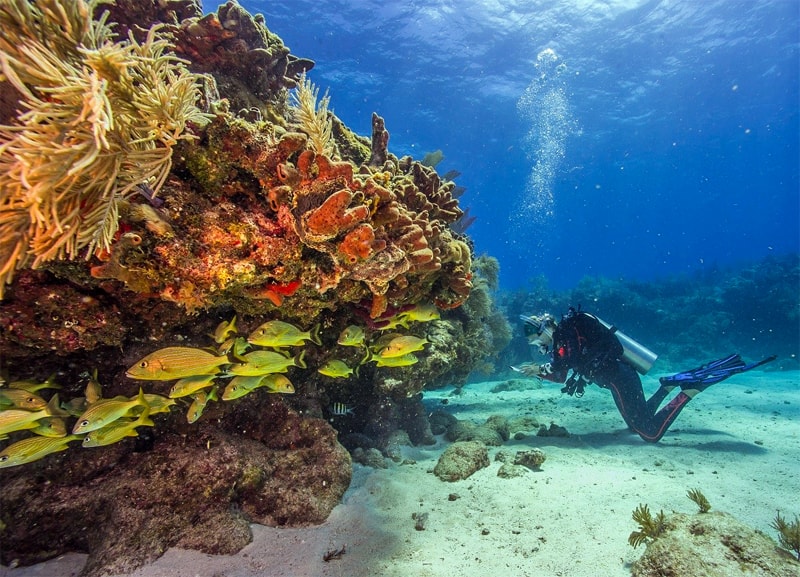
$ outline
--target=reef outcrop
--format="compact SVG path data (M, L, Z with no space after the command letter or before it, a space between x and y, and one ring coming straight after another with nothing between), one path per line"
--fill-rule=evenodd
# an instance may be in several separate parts
M125 369L158 348L215 348L225 368L241 361L249 333L268 320L282 320L320 337L279 354L299 360L286 370L294 395L279 396L260 390L230 402L214 402L216 389L207 390L205 414L187 425L187 400L177 399L149 416L155 426L104 448L86 449L76 446L15 468L1 470L0 527L3 561L35 562L71 550L90 552L89 574L131 569L173 546L232 552L248 540L247 522L293 525L322 522L349 483L350 461L336 434L374 437L352 447L379 447L388 458L395 456L399 428L413 444L434 441L419 395L424 388L464 382L472 369L484 369L508 331L490 302L497 261L474 258L458 199L464 189L419 161L391 154L387 123L375 112L370 137L357 136L327 109L327 99L304 77L314 62L293 55L263 20L230 1L204 16L197 1L43 0L0 6L5 37L20 41L0 43L4 64L0 82L0 167L0 231L0 343L5 381L57 382L59 398L47 391L49 405L70 429L102 383L102 399L157 395L163 400L173 384L166 381L136 383ZM408 335L423 349L387 354L388 342ZM34 434L22 427L0 441L0 452ZM55 80L40 72L55 60L68 72ZM216 339L217 326L238 321L228 340ZM140 402L122 423L147 419ZM347 370L332 376L319 369L334 361ZM341 335L355 326L361 339L343 344ZM224 389L230 376L221 368L216 386ZM36 53L17 50L26 42L37 47ZM53 148L58 162L42 153Z
M699 577L742 574L766 577L790 577L798 574L800 564L787 552L780 550L768 536L745 525L726 513L710 512L691 515L675 513L667 517L665 532L648 545L644 555L632 565L632 576L637 577L652 577L666 575L691 575Z
M348 452L337 442L335 430L324 420L303 418L273 397L252 399L224 416L224 428L201 421L190 434L156 432L153 436L132 443L65 453L53 457L31 475L29 469L19 468L2 472L3 490L1 495L3 563L33 564L69 550L90 553L84 575L90 576L129 571L160 556L169 547L191 548L213 554L232 554L251 541L250 522L273 526L317 524L325 520L351 482L351 462Z

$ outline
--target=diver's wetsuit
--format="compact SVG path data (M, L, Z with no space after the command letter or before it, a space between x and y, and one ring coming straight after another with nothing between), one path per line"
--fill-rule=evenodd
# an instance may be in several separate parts
M554 382L566 383L563 392L582 395L585 384L593 382L611 391L618 410L628 426L647 442L655 442L660 440L674 420L692 397L682 391L666 405L658 411L659 406L673 386L663 386L646 401L640 378L634 368L622 359L623 349L612 330L605 327L594 317L586 313L572 310L556 327L553 335L551 373L541 377ZM570 369L575 371L567 382L567 377Z

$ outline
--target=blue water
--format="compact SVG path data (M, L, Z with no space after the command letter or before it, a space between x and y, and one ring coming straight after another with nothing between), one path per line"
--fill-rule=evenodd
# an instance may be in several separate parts
M371 112L382 115L391 134L389 151L418 158L438 148L445 153L438 171L460 170L457 183L468 188L461 201L478 220L468 230L478 251L500 259L502 288L524 288L532 278L543 275L553 289L569 288L586 275L646 281L800 251L800 212L798 94L800 1L796 0L622 0L601 2L565 0L439 0L388 2L381 0L294 0L287 2L247 0L240 3L251 13L263 13L267 24L296 55L316 60L310 78L331 96L331 108L354 131L369 136ZM206 3L205 10L216 10L217 3Z

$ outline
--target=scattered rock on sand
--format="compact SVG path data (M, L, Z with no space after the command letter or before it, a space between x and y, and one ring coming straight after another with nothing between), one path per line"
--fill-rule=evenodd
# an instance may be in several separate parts
M504 416L495 415L490 417L484 424L479 425L470 421L462 420L455 420L448 426L445 436L447 440L455 442L462 441L478 441L483 444L489 446L498 446L502 445L504 441L508 440L508 423Z
M445 450L440 457L434 469L434 475L445 481L455 481L465 479L480 469L489 466L488 452L486 446L476 441L455 442Z
M547 459L545 454L540 448L534 448L526 451L518 451L515 456L514 461L514 465L521 465L529 468L533 470L540 470L541 465Z
M544 425L541 425L537 433L537 436L544 437L569 437L570 435L565 427L560 426L554 423L551 423L549 428Z
M456 417L444 411L439 410L432 413L429 418L430 426L433 434L437 435L445 433L449 427L459 420Z
M374 448L363 449L359 447L353 450L352 455L352 459L357 463L377 469L384 469L388 468L387 462L382 453L378 449Z
M519 465L508 463L504 463L498 470L497 476L503 478L510 478L519 477L525 474L526 472L525 468Z

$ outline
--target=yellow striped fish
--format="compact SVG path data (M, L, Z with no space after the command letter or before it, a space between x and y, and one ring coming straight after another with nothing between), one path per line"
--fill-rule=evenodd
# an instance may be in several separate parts
M187 396L205 388L211 387L217 374L210 374L208 375L196 375L180 379L173 385L169 393L169 397L173 399Z
M278 320L271 320L261 325L250 334L247 339L249 343L260 346L276 348L301 345L308 340L318 345L322 345L318 335L319 325L316 325L311 331L303 331L294 325Z
M44 399L35 393L23 389L11 388L0 388L0 406L4 405L20 409L28 410L32 411L42 409L48 404Z
M126 437L137 437L138 434L135 429L141 426L155 426L153 422L149 417L150 414L149 407L145 407L141 415L136 419L120 419L100 428L90 432L84 436L82 444L83 448L103 446L109 445L120 441Z
M103 427L124 416L131 410L141 406L148 407L143 391L140 387L138 396L131 399L102 399L91 404L84 413L80 416L72 431L73 434L86 433Z
M55 452L66 450L70 442L81 439L79 435L70 435L58 438L36 436L27 438L12 444L5 448L0 454L0 468L6 468L21 465L35 461Z
M295 392L295 388L289 379L283 375L279 374L269 374L264 377L259 386L266 389L271 393L292 394Z
M223 393L222 399L228 401L240 398L259 388L264 388L270 393L292 394L296 391L290 380L282 374L267 374L267 375L247 376L236 376L228 385Z
M388 357L374 356L371 360L375 362L377 367L397 367L413 365L418 362L418 358L412 353L411 353L397 357Z
M191 347L168 347L156 351L148 355L129 368L126 373L128 377L141 380L170 380L199 375L216 374L221 366L230 362L226 355L217 356L205 350Z
M91 375L88 375L88 381L84 391L85 400L90 404L102 399L102 386L98 380L98 372L96 368Z
M343 329L337 339L337 343L343 346L363 346L365 341L365 333L363 327L356 325L350 325Z
M215 385L208 391L202 390L192 395L193 401L187 412L187 420L189 424L196 422L202 415L206 407L209 402L218 400L217 392L219 387Z
M254 376L238 376L233 378L228 384L224 390L222 396L222 400L229 401L242 397L259 387L261 382L265 379L267 375L256 375Z
M31 432L37 435L48 437L63 437L67 435L66 423L62 417L46 417L37 421L37 426L31 429Z
M171 406L175 405L177 401L161 395L150 393L145 393L144 397L148 407L150 415L169 412Z
M406 321L423 322L427 322L441 318L437 307L431 303L421 303L409 310L399 313L399 316L403 317Z
M406 335L397 337L391 340L384 348L380 350L379 355L382 358L387 358L400 357L418 351L423 350L425 344L428 344L427 339L418 337L411 335Z
M212 336L217 344L223 344L228 338L237 334L237 317L235 314L231 321L222 321L216 328Z
M354 369L349 366L343 361L339 359L330 359L317 369L319 373L329 377L336 378L348 377L354 373Z
M55 375L53 374L44 381L40 382L33 380L14 381L7 384L10 388L23 389L33 393L43 389L61 389L62 387L54 382Z
M304 360L305 350L294 357L290 357L274 351L259 350L248 353L242 357L243 363L231 365L227 370L227 375L248 376L264 375L274 373L286 372L290 366L296 366L302 368L307 368Z
M51 399L47 406L42 409L35 411L29 411L21 409L9 409L0 411L0 436L17 431L32 429L39 426L38 420L48 417L55 416L67 416L66 412L60 409L59 404L58 396L56 393Z

